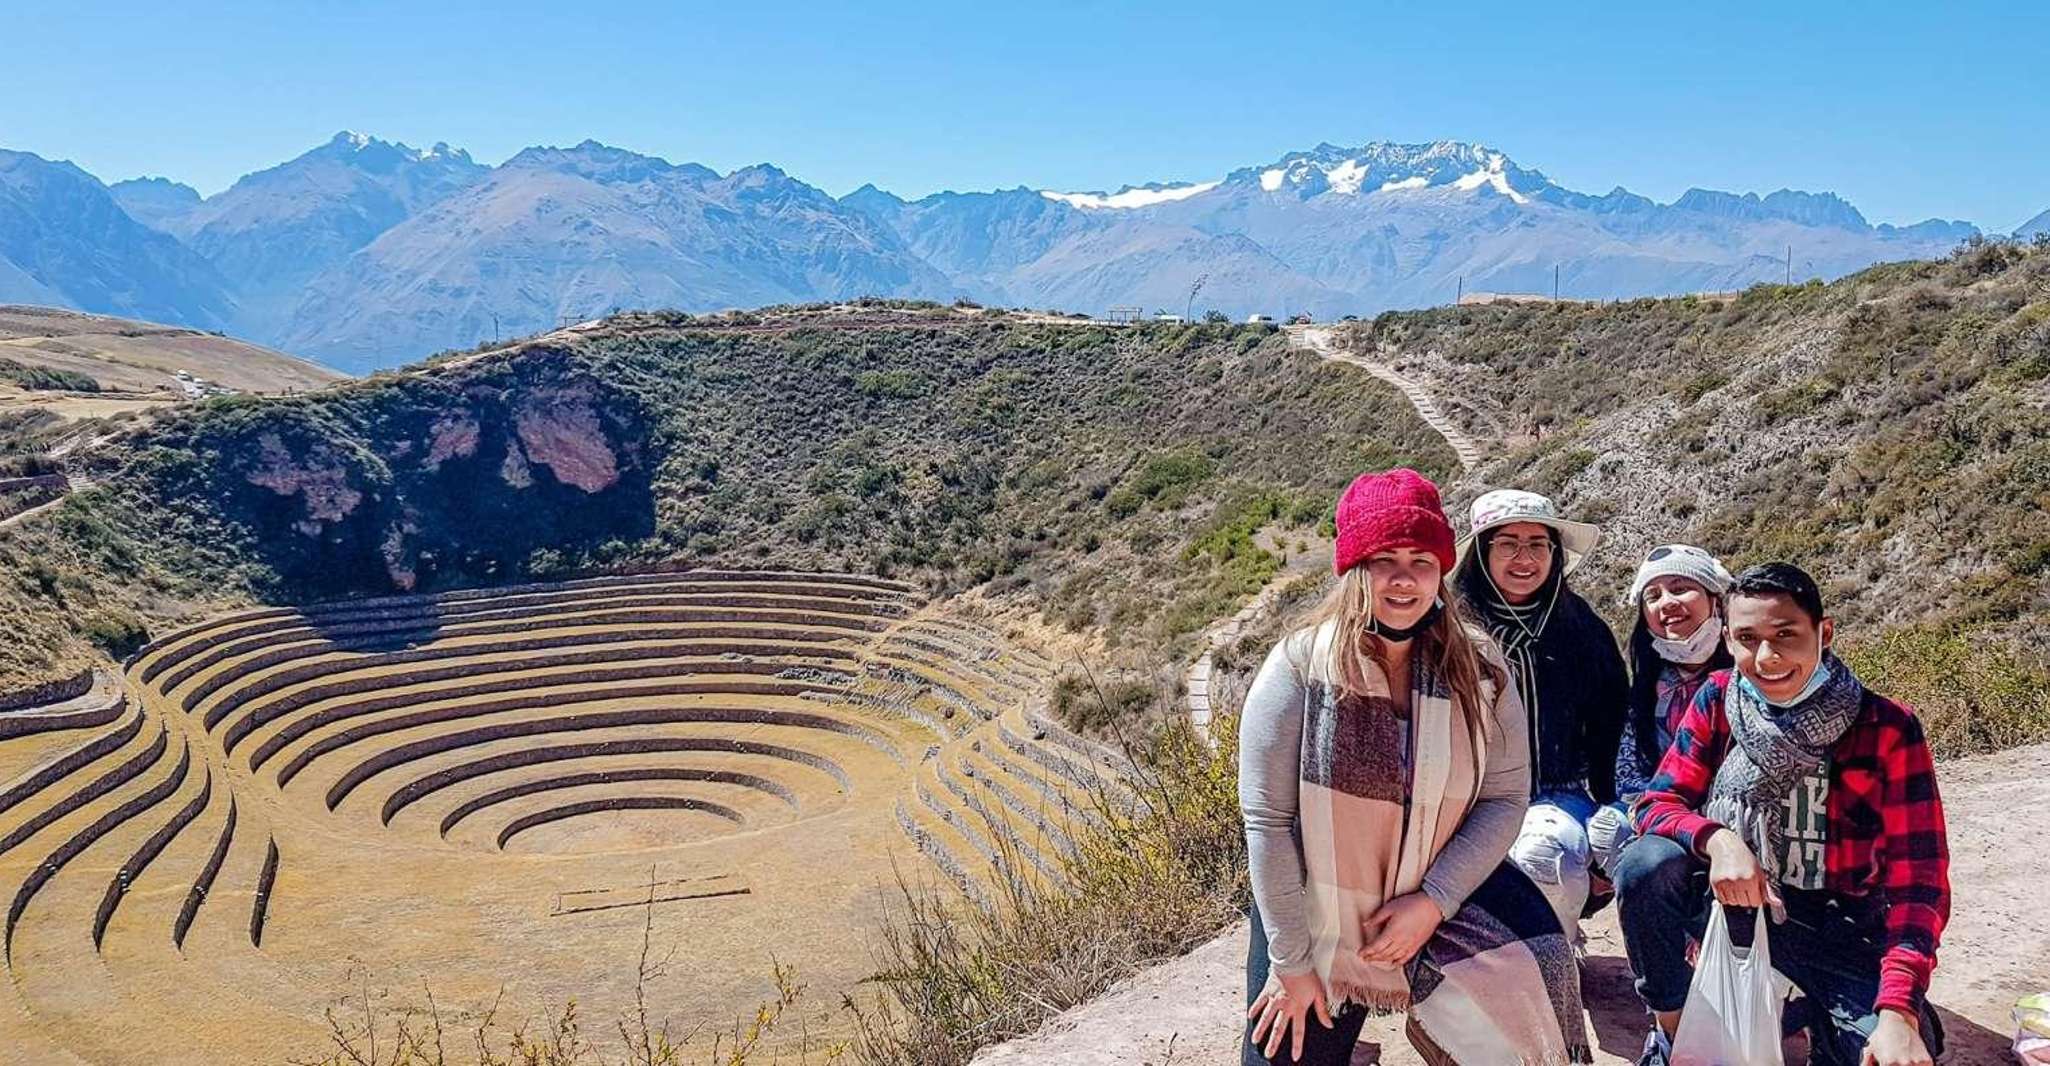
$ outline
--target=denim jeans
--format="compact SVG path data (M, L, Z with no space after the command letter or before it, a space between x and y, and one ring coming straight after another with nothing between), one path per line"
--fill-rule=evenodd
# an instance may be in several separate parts
M1863 1048L1878 1019L1873 1004L1879 985L1879 963L1884 950L1884 902L1825 890L1809 891L1780 886L1788 920L1769 927L1770 947L1774 968L1794 984L1819 1012L1811 1028L1811 1062L1831 1066L1858 1066ZM1689 939L1701 938L1714 900L1708 887L1708 865L1677 842L1663 836L1639 837L1624 850L1613 872L1626 949L1641 998L1654 1011L1679 1010L1684 1006L1693 974L1686 957ZM1944 1035L1934 1012L1925 1001L1921 1010L1921 1034L1931 1054L1941 1053ZM1753 909L1733 908L1728 919L1734 940L1747 944L1756 919Z
M1588 898L1591 846L1586 826L1598 805L1585 790L1548 790L1535 797L1526 814L1520 834L1512 845L1508 858L1536 884L1559 917L1561 927L1571 938Z

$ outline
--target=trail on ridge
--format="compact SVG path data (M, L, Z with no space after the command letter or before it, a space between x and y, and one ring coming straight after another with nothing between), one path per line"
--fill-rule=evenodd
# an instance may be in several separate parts
M1293 345L1315 351L1323 358L1357 367L1394 386L1409 400L1423 420L1444 438L1455 453L1463 470L1471 470L1483 460L1482 448L1446 416L1428 391L1421 385L1390 367L1346 350L1338 343L1333 329L1327 327L1293 326L1287 328Z

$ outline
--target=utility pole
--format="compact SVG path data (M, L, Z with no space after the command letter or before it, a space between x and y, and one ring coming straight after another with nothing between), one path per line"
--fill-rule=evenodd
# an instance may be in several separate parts
M495 312L490 312L494 325L494 345L500 343L500 338L499 319Z
M1193 300L1207 282L1209 274L1205 273L1197 278L1189 291L1184 320L1186 322L1192 320Z
M1456 293L1455 306L1463 302L1463 274L1458 275L1458 281Z
M1555 264L1555 271L1554 298L1556 302L1560 296L1560 268L1558 264Z
M1791 244L1789 244L1787 249L1786 264L1786 284L1791 286L1792 281L1791 255L1792 251Z

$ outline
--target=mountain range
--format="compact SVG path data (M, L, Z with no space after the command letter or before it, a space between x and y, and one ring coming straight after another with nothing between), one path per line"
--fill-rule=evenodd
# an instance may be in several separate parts
M295 159L249 175L212 197L159 177L104 184L71 164L0 150L0 301L51 304L237 333L356 373L628 307L707 310L880 295L1102 312L1111 307L1329 316L1449 302L1461 291L1543 292L1598 299L1737 288L1787 276L1833 278L1876 262L1939 255L1980 231L1958 220L1875 226L1837 195L1784 190L1764 196L1693 189L1666 205L1618 188L1600 196L1573 191L1483 145L1463 143L1323 145L1206 181L1133 185L1108 192L1014 189L901 198L870 185L836 198L766 163L722 173L587 141L570 148L530 147L494 168L442 143L422 150L347 131ZM2019 234L2050 228L2050 211Z

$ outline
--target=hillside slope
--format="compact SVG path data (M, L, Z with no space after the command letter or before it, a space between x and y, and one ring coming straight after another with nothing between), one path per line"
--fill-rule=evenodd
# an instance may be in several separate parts
M25 365L83 374L94 379L102 390L134 393L177 392L176 373L180 371L235 391L273 393L314 389L342 380L346 376L326 367L254 344L215 333L110 316L89 314L48 307L0 304L0 357Z
M172 412L92 453L92 489L0 538L0 686L71 670L94 645L118 652L169 620L253 598L286 600L512 581L591 569L698 563L839 569L912 578L940 593L986 583L997 593L1056 608L1073 627L1111 624L1128 642L1153 648L1184 641L1278 562L1246 541L1247 525L1316 523L1329 497L1360 467L1407 461L1442 475L1455 460L1396 393L1359 371L1297 357L1271 329L1230 327L1079 328L927 306L786 311L707 320L639 315L301 396L227 398Z
M122 315L207 329L225 328L238 311L226 281L210 263L174 238L143 225L127 215L99 181L71 163L0 149L0 301L59 304L95 313Z
M1786 557L1814 566L1857 619L1891 623L1939 617L1970 621L2010 621L2050 609L2043 584L2050 545L2050 251L1990 242L1947 259L1876 267L1830 285L1758 286L1731 300L1643 300L1596 306L1577 304L1468 306L1384 317L1358 327L1353 345L1432 383L1476 435L1504 441L1503 455L1480 471L1473 487L1518 484L1556 493L1571 512L1605 525L1608 546L1591 564L1590 577L1613 587L1650 545L1685 535L1740 562Z

